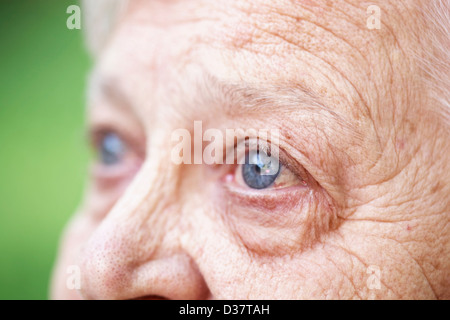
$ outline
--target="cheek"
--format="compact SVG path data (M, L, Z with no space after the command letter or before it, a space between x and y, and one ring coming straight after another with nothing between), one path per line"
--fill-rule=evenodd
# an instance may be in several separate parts
M194 260L203 276L212 294L214 299L265 299L269 297L291 299L299 297L299 293L295 291L296 286L305 283L304 278L305 273L311 276L311 272L300 271L301 263L299 259L291 259L292 256L300 256L295 252L293 240L298 236L295 229L281 229L267 223L258 224L253 218L258 214L258 210L234 206L228 210L224 210L223 203L227 202L223 196L219 198L221 202L217 203L214 198L204 196L186 204L184 208L185 214L180 223L181 246L187 251ZM288 240L290 236L292 248L288 249L289 254L280 255L287 252Z

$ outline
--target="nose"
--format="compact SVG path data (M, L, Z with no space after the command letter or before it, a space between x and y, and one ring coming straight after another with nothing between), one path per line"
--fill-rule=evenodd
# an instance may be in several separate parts
M173 192L167 184L175 179L165 179L156 173L162 172L157 170L146 170L145 164L124 195L96 230L83 248L80 260L81 276L81 295L88 299L205 299L209 297L210 293L203 277L194 260L181 244L179 230L177 226L180 220L179 207L176 201L166 195Z

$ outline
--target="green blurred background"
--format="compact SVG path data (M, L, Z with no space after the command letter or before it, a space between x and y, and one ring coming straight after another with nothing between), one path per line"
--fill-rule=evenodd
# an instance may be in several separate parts
M83 47L82 30L67 30L66 21L69 16L65 11L69 5L78 4L76 0L0 0L0 7L0 295L0 299L47 299L49 282L61 231L80 201L84 182L88 153L84 143L84 88L88 70L91 62Z

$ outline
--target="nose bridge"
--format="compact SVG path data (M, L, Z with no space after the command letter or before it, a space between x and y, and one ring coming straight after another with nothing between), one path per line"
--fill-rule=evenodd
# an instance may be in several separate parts
M105 218L86 244L81 258L82 274L82 284L81 293L88 298L118 298L117 294L124 293L131 285L140 266L154 260L173 254L177 251L176 242L160 251L161 245L168 230L177 224L179 210L176 209L179 205L173 195L177 193L177 167L171 165L167 159L160 158L146 161L124 194Z
M161 216L156 212L163 211L169 207L174 207L176 203L171 195L177 193L177 183L178 177L177 172L177 168L169 164L165 159L147 160L143 165L139 172L123 195L108 215L107 219L114 220L121 223L133 221L142 228L149 223L161 223Z

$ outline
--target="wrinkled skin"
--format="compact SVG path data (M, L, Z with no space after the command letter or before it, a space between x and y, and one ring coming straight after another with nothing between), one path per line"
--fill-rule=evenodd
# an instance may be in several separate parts
M66 228L52 285L52 298L123 299L143 298L198 299L249 299L272 298L295 299L363 299L450 298L449 199L449 142L445 127L429 102L417 64L409 52L418 48L417 34L426 29L410 27L419 23L411 2L381 1L381 30L369 30L366 26L368 4L357 1L225 1L133 1L99 56L90 83L88 117L91 130L105 127L120 133L133 147L125 162L112 170L94 163L84 203ZM178 128L193 130L193 120L203 120L203 128L280 128L280 150L296 164L289 169L308 183L281 189L252 190L238 182L226 165L175 165L171 160L171 133ZM68 265L78 265L81 271L81 290L69 290L66 285Z

